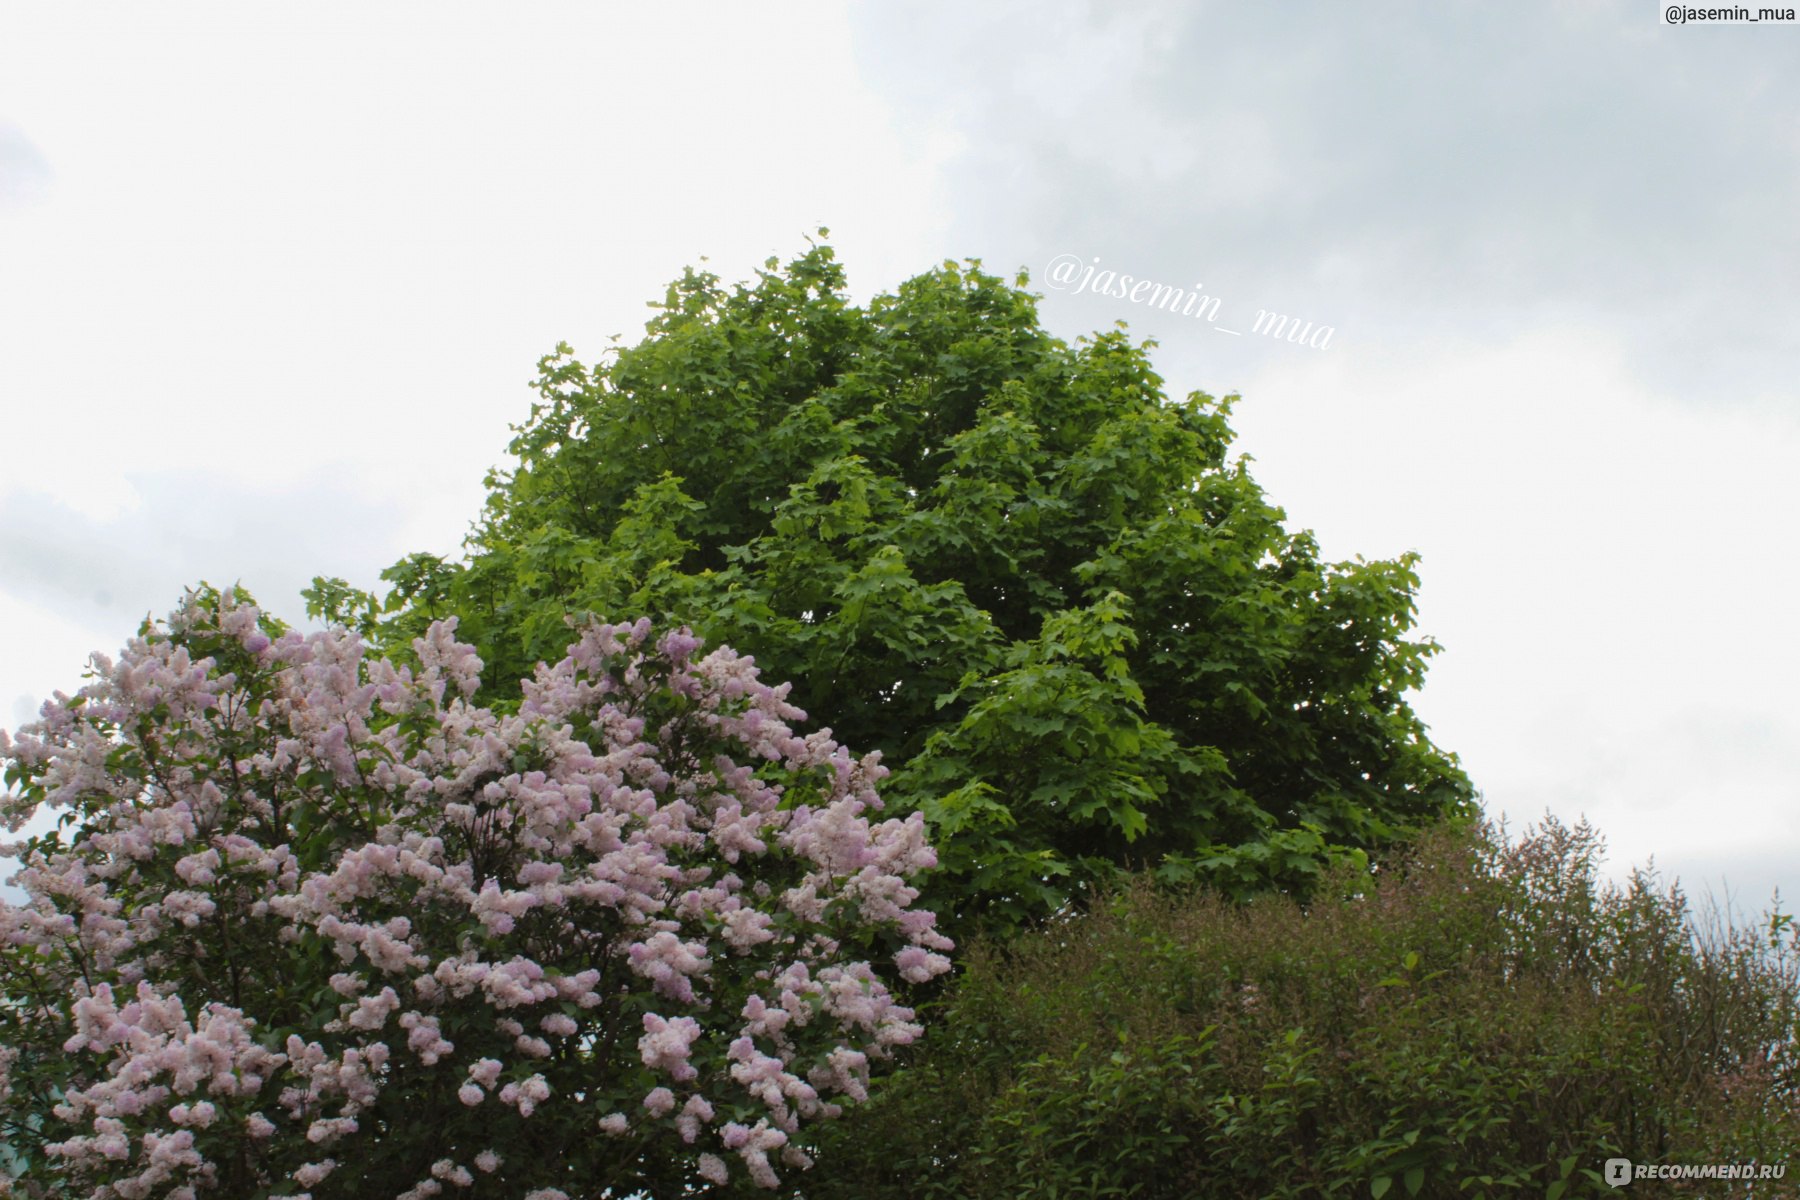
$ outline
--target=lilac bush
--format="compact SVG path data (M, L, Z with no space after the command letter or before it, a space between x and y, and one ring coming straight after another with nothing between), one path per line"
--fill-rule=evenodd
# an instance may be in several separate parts
M244 600L204 590L131 643L117 663L95 655L91 684L0 744L7 786L0 813L15 836L40 809L57 815L56 830L7 845L25 901L0 908L0 1142L12 1146L13 1195L118 1198L223 1196L557 1198L695 1194L742 1179L775 1188L778 1167L806 1168L807 1129L864 1097L871 1064L921 1032L894 992L945 972L949 946L908 880L935 864L919 815L878 820L879 755L855 758L824 730L802 737L791 726L805 716L730 648L705 652L685 629L653 636L650 623L583 625L562 662L538 666L515 706L474 706L481 662L447 619L412 644L417 667L368 658L351 632L291 633Z

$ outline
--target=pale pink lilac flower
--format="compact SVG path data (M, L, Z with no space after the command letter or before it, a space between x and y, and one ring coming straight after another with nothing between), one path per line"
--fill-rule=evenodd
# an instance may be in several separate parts
M635 1057L685 1092L653 1087L638 1136L691 1150L703 1179L729 1175L706 1142L737 1152L753 1182L773 1186L772 1155L805 1169L788 1135L865 1097L870 1062L919 1036L914 1014L888 991L892 978L920 984L949 970L948 949L910 879L935 863L919 815L879 820L879 756L853 757L824 731L794 733L804 715L729 648L705 653L687 630L653 636L649 623L583 625L564 661L538 667L512 715L473 705L481 662L447 619L413 643L418 668L368 659L354 634L266 633L259 614L227 593L214 608L191 603L169 619L174 636L222 636L240 647L231 672L153 630L114 661L97 655L92 686L44 705L42 720L0 741L0 756L37 780L38 793L0 796L0 822L17 831L41 805L96 813L81 847L12 852L25 903L0 905L0 944L41 956L48 991L69 996L56 1046L85 1072L47 1117L63 1124L48 1150L76 1186L122 1197L196 1194L214 1171L193 1135L222 1125L263 1142L288 1138L350 1154L380 1153L358 1120L396 1078L458 1079L457 1099L473 1107L497 1090L496 1148L565 1085L576 1096L586 1084L557 1053L618 986L654 1000ZM157 981L170 956L206 946L205 979L224 982L233 944L253 944L291 956L303 987L336 997L319 1022L275 1053L259 1045L255 1016L205 992L184 999ZM460 1057L447 1027L484 1049L509 1043L540 1072L500 1087L501 1061ZM181 766L152 773L117 751L144 731L182 749ZM679 739L646 724L642 699L660 687L689 705ZM287 824L301 807L330 823L333 855L321 865ZM404 1194L416 1200L471 1183L470 1171L444 1158ZM804 772L825 791L812 806L784 807L780 772ZM714 1103L749 1100L767 1115L714 1130ZM563 952L525 933L557 929L605 935ZM734 1021L716 999L743 980L754 981ZM798 882L779 892L761 875L764 859ZM879 972L860 949L897 936ZM333 1159L310 1159L301 1187L322 1182ZM0 1048L0 1109L8 1098L11 1047ZM472 1159L489 1176L507 1168L492 1148ZM675 743L708 747L693 761L667 753ZM622 1137L633 1123L613 1112L601 1127ZM700 1091L699 1061L723 1065Z

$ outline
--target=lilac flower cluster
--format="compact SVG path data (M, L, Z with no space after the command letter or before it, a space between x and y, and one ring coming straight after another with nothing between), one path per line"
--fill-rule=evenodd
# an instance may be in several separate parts
M7 771L0 817L15 834L42 808L63 811L59 830L5 846L27 900L0 908L0 1121L27 1168L95 1200L232 1195L558 1198L612 1179L632 1186L677 1163L676 1186L728 1182L733 1162L758 1185L776 1186L775 1162L805 1168L804 1127L865 1098L870 1065L921 1032L884 977L920 984L948 970L949 948L908 880L936 864L919 816L879 819L879 756L853 757L824 731L799 737L787 687L763 684L749 659L649 625L586 624L562 662L538 667L514 713L472 704L482 664L446 619L413 644L416 668L367 657L353 633L287 633L229 593L190 601L130 644L117 663L96 654L92 684L0 744Z

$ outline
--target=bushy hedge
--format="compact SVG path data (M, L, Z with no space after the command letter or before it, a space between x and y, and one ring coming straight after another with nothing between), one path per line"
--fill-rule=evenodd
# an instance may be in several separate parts
M804 1190L807 1197L1020 1197L1581 1196L1611 1194L1600 1173L1612 1155L1653 1162L1790 1162L1800 1148L1796 952L1792 927L1779 917L1757 928L1693 921L1679 890L1640 873L1623 889L1599 881L1594 831L1550 822L1513 840L1489 827L1441 831L1422 841L1410 866L1366 882L1342 875L1308 908L1280 896L1239 907L1204 895L1173 896L1143 885L1006 945L974 945L921 1053L842 1128ZM1720 1186L1637 1182L1640 1197ZM1792 1178L1753 1195L1789 1194Z

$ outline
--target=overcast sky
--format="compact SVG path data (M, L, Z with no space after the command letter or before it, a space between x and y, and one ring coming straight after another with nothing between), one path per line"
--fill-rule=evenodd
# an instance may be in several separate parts
M1615 874L1651 858L1697 893L1726 886L1745 908L1800 891L1795 516L1800 510L1800 27L1660 25L1654 3L825 5L47 4L0 1L0 726L15 727L194 581L242 582L280 616L301 618L300 586L322 572L374 587L381 568L411 550L455 551L530 394L535 361L562 339L593 358L615 333L634 339L667 281L698 260L734 280L826 224L861 299L951 256L1032 275L1050 329L1069 338L1123 321L1160 343L1154 359L1172 392L1242 393L1235 423L1264 488L1336 558L1422 553L1421 627L1444 646L1417 706L1499 815L1589 817L1608 836ZM1210 321L1051 285L1058 259L1206 293L1220 302ZM1257 334L1259 309L1333 330L1322 350Z

